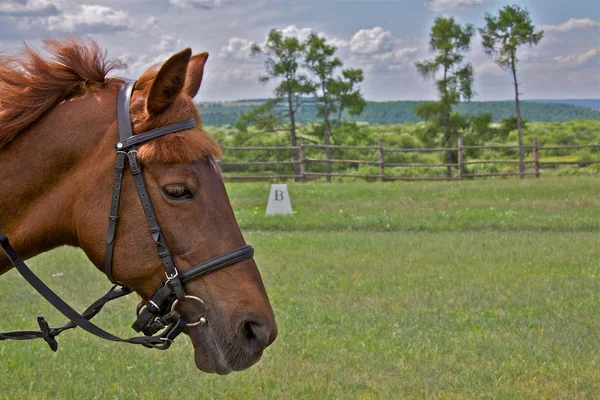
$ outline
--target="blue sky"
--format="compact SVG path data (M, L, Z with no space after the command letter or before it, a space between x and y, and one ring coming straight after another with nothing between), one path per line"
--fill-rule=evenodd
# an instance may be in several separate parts
M43 38L71 35L91 36L114 57L122 58L130 66L125 75L135 77L151 64L189 46L196 52L209 51L211 55L198 100L207 101L268 97L273 87L257 83L263 68L263 59L250 57L250 45L263 43L271 28L283 29L286 34L305 38L310 31L323 35L339 48L339 55L346 67L359 67L365 70L364 94L368 100L419 100L436 98L431 82L423 81L416 73L413 63L428 56L428 32L437 16L453 16L460 22L482 26L486 12L493 14L505 4L517 4L529 8L534 23L545 32L545 37L538 48L524 48L520 55L519 73L523 98L600 98L600 3L595 0L546 0L510 2L483 0L252 0L0 0L0 50L15 51L23 41L37 46ZM507 72L501 70L483 53L479 36L475 36L468 58L475 68L475 100L511 99L513 95L512 83Z

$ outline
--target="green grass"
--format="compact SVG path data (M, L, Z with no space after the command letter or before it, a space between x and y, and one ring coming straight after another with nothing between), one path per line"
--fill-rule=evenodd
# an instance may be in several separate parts
M598 193L600 177L555 178L521 181L517 179L455 182L451 183L364 183L360 182L328 184L324 183L311 183L303 185L291 184L289 189L293 207L297 213L293 216L266 217L264 212L269 191L269 183L241 184L230 184L229 189L233 206L242 229L301 231L323 230L334 231L453 231L489 230L502 231L524 230L529 231L600 231L600 197Z
M214 398L219 399L290 398L325 399L600 399L600 276L597 196L598 181L587 177L546 181L486 181L445 184L377 184L289 185L297 215L272 219L263 216L268 185L256 184L228 185L247 240L257 248L257 260L276 313L281 335L258 364L249 370L224 377L203 374L195 369L190 341L181 339L167 353L103 342L80 331L66 332L60 339L59 353L52 353L43 342L0 342L0 398L13 399L138 399ZM35 270L73 305L82 308L107 288L109 282L90 266L83 253L70 249L59 249L30 261ZM1 277L0 329L35 328L35 315L44 315L54 324L63 320L13 271ZM135 301L133 297L110 307L97 321L116 334L129 335ZM519 212L508 225L499 225L500 212ZM377 221L391 226L377 229ZM463 217L445 218L460 211Z

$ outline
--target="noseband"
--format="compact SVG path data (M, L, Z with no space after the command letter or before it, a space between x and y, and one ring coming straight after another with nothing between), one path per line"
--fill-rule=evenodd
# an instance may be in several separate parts
M53 351L57 350L56 336L65 330L74 328L78 326L88 332L107 340L142 345L146 347L164 350L170 347L173 341L185 328L207 324L208 310L203 300L195 296L188 295L185 290L185 286L192 281L222 268L253 258L254 250L251 245L246 245L193 266L185 270L178 269L163 236L145 185L142 169L137 156L137 146L157 138L173 133L194 128L196 124L193 118L134 135L130 115L130 103L135 81L126 81L121 87L118 95L117 116L119 131L119 141L115 144L116 154L115 171L104 262L104 271L108 278L114 285L108 292L80 314L66 303L34 274L22 260L11 245L5 235L0 232L0 247L16 269L44 298L69 319L68 323L58 328L50 328L44 317L38 317L39 331L20 331L0 333L0 340L24 340L42 338L48 343ZM119 205L121 194L123 176L127 161L138 195L148 223L151 236L157 247L158 255L165 271L165 281L161 283L147 302L139 304L136 311L138 317L132 327L137 332L142 332L145 336L124 339L113 335L89 321L99 313L106 303L132 293L132 289L116 281L112 273L112 265L117 224L119 219ZM197 321L186 322L176 310L176 305L188 301L202 309Z

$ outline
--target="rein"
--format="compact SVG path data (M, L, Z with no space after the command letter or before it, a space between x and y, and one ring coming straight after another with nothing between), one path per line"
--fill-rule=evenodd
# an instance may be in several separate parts
M145 347L166 350L186 327L192 327L206 324L208 310L203 300L185 293L185 286L192 281L225 267L253 258L254 250L250 244L212 258L183 271L179 271L161 232L145 183L141 166L138 159L136 146L171 133L194 128L196 124L193 119L182 121L142 133L134 136L129 109L132 94L135 85L135 81L126 81L119 90L117 110L117 117L119 129L119 142L115 143L116 155L115 171L104 262L104 272L114 286L103 296L92 304L81 314L66 303L42 281L35 274L19 256L5 235L0 232L0 247L15 268L31 286L35 289L53 306L70 321L58 328L51 328L45 319L41 316L36 319L41 330L5 332L0 334L0 340L17 340L44 339L53 351L57 351L58 345L56 338L63 331L79 327L92 334L107 340L141 345ZM162 262L166 278L146 303L140 303L136 310L137 318L132 327L137 332L141 332L146 336L139 336L126 339L117 337L89 321L101 311L106 303L132 293L132 289L116 281L112 274L112 264L117 225L119 218L119 206L123 176L127 163L133 178L137 192L148 223L150 234L156 244L158 255ZM197 322L186 322L175 309L179 302L194 301L202 307L202 313Z

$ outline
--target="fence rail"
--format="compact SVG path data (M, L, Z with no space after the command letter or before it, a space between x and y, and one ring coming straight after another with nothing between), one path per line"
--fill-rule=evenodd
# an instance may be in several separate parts
M564 161L540 161L540 152L558 150L591 149L600 149L600 144L552 146L539 146L537 138L533 138L532 144L523 146L534 159L523 160L523 164L532 170L523 172L497 172L465 173L465 167L477 165L520 165L520 160L482 160L478 159L468 160L465 155L466 150L516 150L519 146L509 145L477 146L465 145L460 138L457 147L423 148L385 148L383 142L379 141L378 146L351 146L307 144L300 138L298 146L286 146L222 147L224 154L234 151L287 151L290 155L290 159L282 161L226 161L220 162L221 167L254 166L294 166L295 174L267 174L237 175L233 172L224 174L224 180L235 181L277 180L293 179L304 182L311 178L326 178L329 182L332 177L347 177L386 181L450 181L489 177L507 177L518 176L522 178L532 176L539 178L542 172L540 168L565 165L573 165L586 166L600 163L600 160ZM451 153L453 162L386 162L385 159L396 153L437 153ZM344 164L355 167L362 165L379 167L379 174L369 173L365 174L342 172L316 172L308 170L310 165L325 164L329 166ZM447 173L445 177L417 176L401 176L386 174L386 170L398 168L446 168ZM357 150L371 152L371 157L361 159L331 158L331 150ZM310 150L324 150L325 158L308 157L306 152Z

